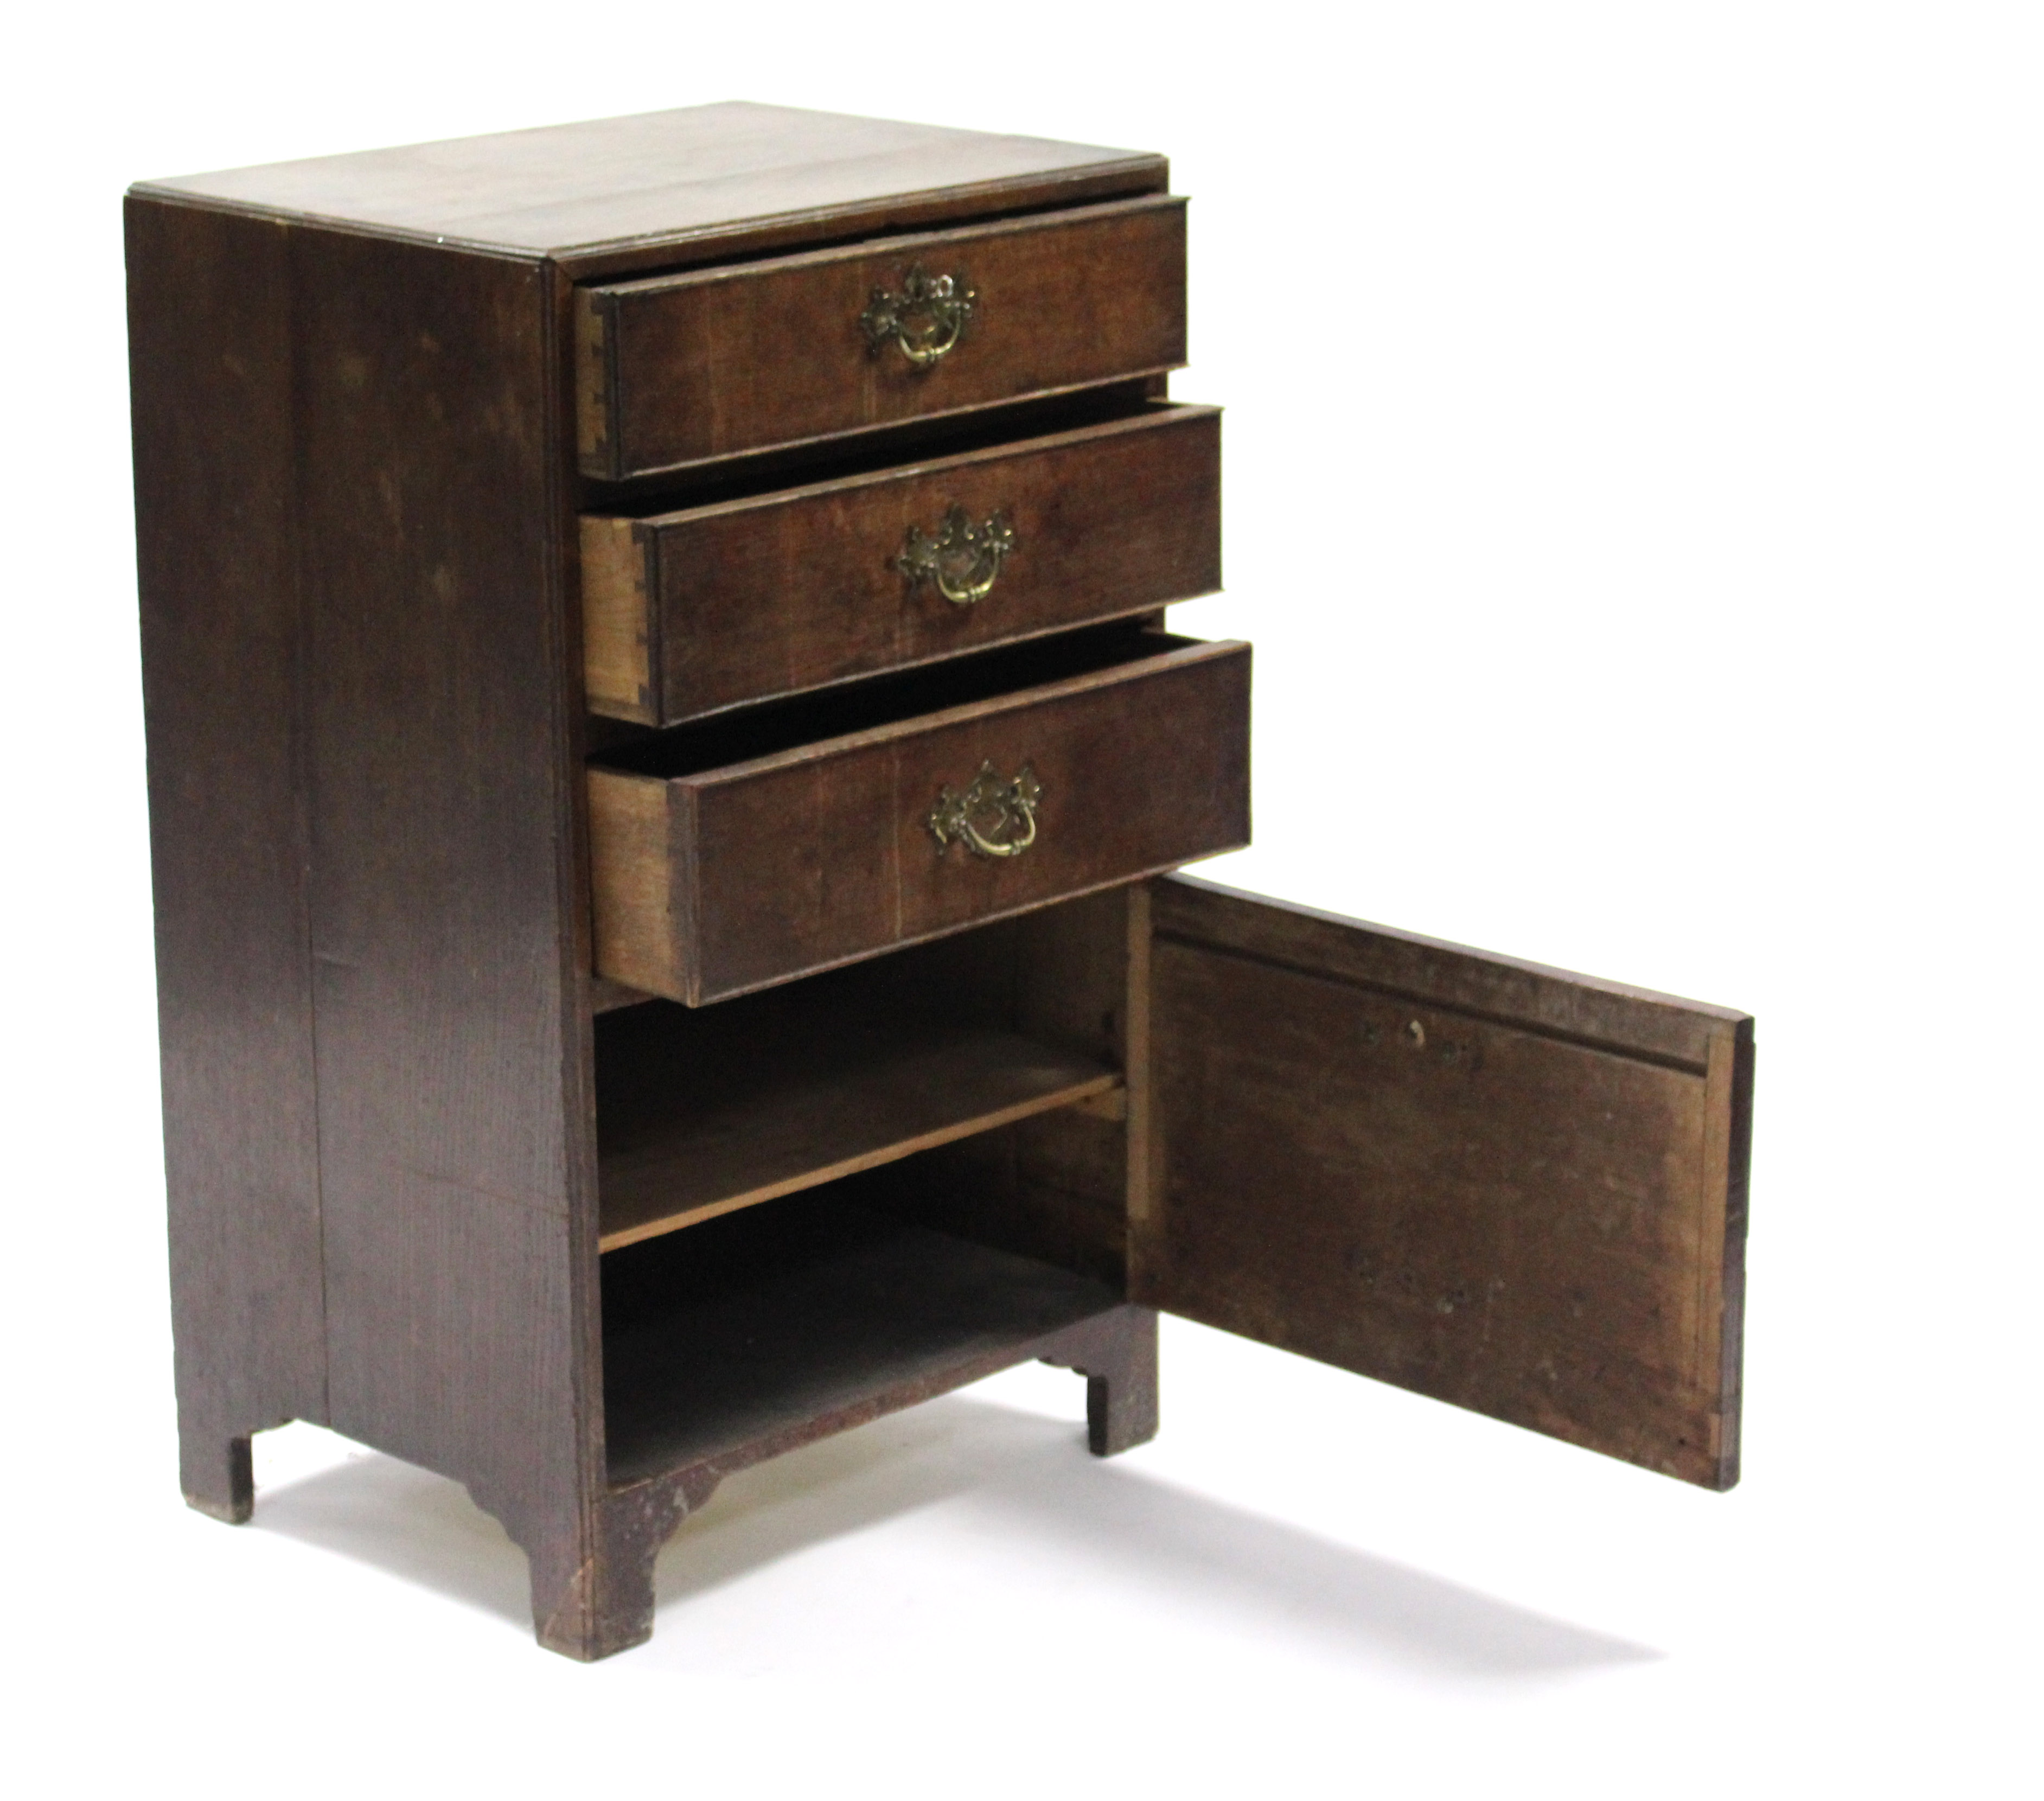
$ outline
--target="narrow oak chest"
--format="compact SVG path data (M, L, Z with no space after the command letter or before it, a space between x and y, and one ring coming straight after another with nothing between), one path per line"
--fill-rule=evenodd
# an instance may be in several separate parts
M1162 609L1220 586L1219 414L1166 397L1185 353L1185 212L1157 156L732 104L140 185L127 201L136 498L182 1486L195 1507L236 1521L252 1508L251 1434L307 1419L459 1480L528 1553L541 1642L594 1658L646 1636L659 1545L732 1469L1032 1358L1084 1373L1093 1450L1112 1453L1155 1431L1157 1309L1168 1310L1713 1488L1735 1480L1752 1023L1746 1016L1339 919L1169 874L1249 838L1249 648L1171 635Z

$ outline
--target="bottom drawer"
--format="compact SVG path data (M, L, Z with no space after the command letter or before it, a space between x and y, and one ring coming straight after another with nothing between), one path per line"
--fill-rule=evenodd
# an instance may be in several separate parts
M589 773L596 969L601 976L694 1005L716 1000L1244 845L1248 840L1249 646L1112 628L989 654L672 732L607 757Z

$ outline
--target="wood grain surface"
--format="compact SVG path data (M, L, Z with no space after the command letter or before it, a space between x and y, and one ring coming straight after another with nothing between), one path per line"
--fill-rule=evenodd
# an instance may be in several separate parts
M644 724L672 724L740 704L1149 609L1217 589L1220 570L1220 420L1217 409L1155 404L1101 423L776 493L635 519L590 516L581 522L586 686L591 710ZM912 528L935 533L955 505L978 526L999 514L1015 535L989 594L975 605L958 605L897 566Z
M834 703L843 734L781 747L763 720L682 729L655 744L642 770L593 769L592 844L598 973L697 1005L1235 847L1248 839L1248 647L1137 632L1088 645L1089 671L1060 674L1076 647L1027 645L845 692ZM1035 845L1012 858L977 858L960 844L941 848L927 822L943 789L962 789L988 763L1006 781L1029 765L1042 787ZM657 841L651 832L609 833L605 820L640 808L665 792L670 877L644 866ZM783 709L782 730L831 716L819 701ZM648 918L635 897L660 892L688 897ZM886 708L894 695L907 716L863 721L861 708ZM1015 689L999 685L1007 672L1039 674ZM636 788L621 804L603 790ZM684 766L668 777L659 758Z
M658 631L651 583L654 554L647 529L631 519L591 515L580 518L578 532L585 699L591 712L647 724L663 723L655 668Z
M994 1026L928 1016L905 1018L811 1006L801 988L786 991L798 1004L761 1016L736 1005L692 1011L660 1003L607 1020L600 1034L599 1064L622 1077L609 1093L599 1085L602 1248L605 1252L1111 1090L1120 1077L1097 1062Z
M689 798L658 779L592 769L587 778L588 828L591 847L593 961L600 980L640 993L680 997L687 978L681 948L695 939L694 891L679 851L688 841Z
M1182 327L1181 211L1104 215L1089 203L1160 189L1161 159L739 107L146 186L129 203L136 482L179 1413L186 1494L223 1519L244 1518L252 1500L249 1434L291 1417L313 1419L460 1481L528 1552L540 1641L578 1658L617 1651L651 1629L652 1551L723 1469L1039 1352L1087 1372L1096 1446L1116 1449L1155 1423L1154 1319L1101 1288L1023 1333L1012 1304L1029 1282L953 1285L951 1340L918 1360L847 1369L808 1412L797 1383L760 1433L687 1465L613 1487L605 1454L594 1012L628 1037L651 1005L592 977L585 669L652 689L651 647L632 636L584 648L578 600L577 276L614 282L651 268L805 247L809 275L843 253L818 247L940 225L1058 209L1122 246L1105 296L1078 295L1058 329L1096 326L1108 360L1125 359L1143 279L1166 285L1166 332ZM1043 1104L1107 1093L1116 1072L1013 1027L1012 990L980 981L966 958L945 998L969 1002L955 1038L856 1069L840 1104L771 1114L769 1083L707 1135L770 1187L769 1143L824 1169L868 1162ZM655 846L636 912L694 947L700 833L677 817L668 780L658 805L594 824ZM1013 307L1048 239L990 263ZM892 743L899 723L859 727L836 749L853 757ZM984 401L898 404L874 405L904 424ZM813 761L813 734L765 757L770 770ZM1028 1281L1076 1292L1085 1278L1038 1265ZM1090 663L1061 702L1118 679ZM712 887L721 918L747 904L735 882ZM1053 388L1011 351L1005 381ZM690 770L716 789L743 756ZM856 1115L866 1142L823 1142ZM736 735L778 728L770 705ZM709 1084L682 1097L709 1119Z
M577 824L580 657L569 658L568 286L538 267L136 198L130 202L139 513L163 1019L173 1292L187 1488L206 1511L239 1518L248 1506L248 1432L297 1416L459 1479L532 1553L542 1630L586 1649L589 1611L571 1593L596 1526L601 1456L583 889Z
M310 922L316 1008L331 1423L351 1437L459 1479L532 1555L541 1618L571 1642L579 1629L554 1588L584 1557L602 1461L594 1351L595 1202L577 839L578 696L567 634L572 520L564 483L559 293L540 267L339 232L294 228L294 275L298 527L309 647Z
M293 1418L324 1422L327 1411L304 782L305 648L294 524L290 235L275 224L131 198L126 209L136 526L173 1314L183 1488L194 1505L225 1519L244 1519L252 1500L248 1434Z
M812 1436L813 1423L962 1366L987 1371L1035 1354L1043 1337L1120 1307L1119 1297L1103 1285L1044 1263L892 1219L872 1204L886 1193L883 1170L621 1251L605 1259L606 1388L613 1484L645 1478L706 1460L730 1460L744 1445L785 1433Z
M1746 1016L1289 908L1200 883L1152 884L1150 1145L1133 1250L1131 1297L1715 1488L1738 1478L1739 1355L1752 1035Z
M1093 1448L1114 1451L1155 1430L1155 1306L1714 1488L1736 1480L1753 1023L1744 1016L1154 874L1247 840L1249 650L1147 632L1135 616L1218 585L1218 415L1140 402L1185 356L1185 213L1155 156L733 105L147 185L128 206L136 493L178 1396L186 1496L226 1519L248 1512L252 1431L302 1417L461 1480L528 1553L541 1642L586 1659L645 1637L659 1543L732 1469L1035 1356L1085 1373ZM952 505L1009 518L1017 543L991 593L967 609L907 586L893 559ZM921 371L859 328L870 294L918 265L970 282L979 309L954 351ZM1040 787L1035 843L1018 857L978 858L928 830L939 792L1030 768Z
M302 219L345 223L359 231L551 259L571 275L749 255L777 244L868 237L962 214L980 217L1162 188L1166 162L1155 154L744 102L733 102L173 178L140 185L143 192Z
M1138 1096L1124 1084L1089 1102L1050 1111L924 1152L894 1171L889 1207L921 1223L1089 1275L1123 1292L1127 1265L1128 1121ZM1032 1039L1115 1070L1129 1070L1131 905L1146 885L1120 885L941 941L951 958L951 988L971 987L1009 997L997 1017Z
M582 446L582 469L589 475L612 482L749 452L1179 367L1185 362L1185 202L1151 196L1000 221L583 290L577 367L582 413L597 422ZM918 369L890 344L871 347L859 322L876 288L897 289L915 266L970 282L979 300L962 340L937 363Z

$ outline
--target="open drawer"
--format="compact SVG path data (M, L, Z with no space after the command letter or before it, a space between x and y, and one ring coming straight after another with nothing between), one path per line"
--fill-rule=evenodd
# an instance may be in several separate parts
M759 451L1172 370L1185 363L1185 201L1154 195L581 289L578 294L577 370L581 468L590 476L615 482Z
M588 775L596 971L604 977L692 1005L717 1000L1240 847L1249 840L1247 644L1202 643L1128 625L1066 635L676 729L608 756Z
M963 448L824 480L647 513L585 514L580 524L586 697L591 712L648 725L674 725L739 705L1152 609L1220 586L1220 413L1209 407L1125 402L1068 412L1051 428L989 437Z

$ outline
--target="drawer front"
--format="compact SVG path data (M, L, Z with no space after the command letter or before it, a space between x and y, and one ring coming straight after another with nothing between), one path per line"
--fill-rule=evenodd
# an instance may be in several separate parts
M585 474L611 480L1183 366L1185 340L1184 201L1160 196L680 275L584 288L577 308L579 451Z
M596 769L590 775L597 964L601 975L693 1004L714 1000L1239 847L1248 842L1248 645L1221 643L1176 648L1110 670L731 768L670 779Z
M672 724L741 704L1150 609L1220 587L1220 417L1217 409L1160 405L1141 415L866 476L644 520L587 516L582 521L586 687L592 711L644 724Z

